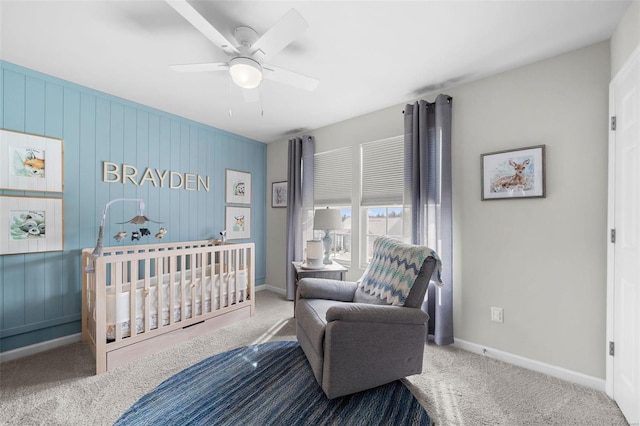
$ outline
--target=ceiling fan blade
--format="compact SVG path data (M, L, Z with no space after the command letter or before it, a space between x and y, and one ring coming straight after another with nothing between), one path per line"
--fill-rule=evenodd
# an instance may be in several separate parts
M170 65L169 67L175 71L182 72L203 72L222 71L226 71L230 68L228 63L196 63L194 64L184 64Z
M263 64L264 78L274 81L290 85L294 87L310 91L314 91L320 82L316 79L297 73L281 68L270 66L272 65L264 66Z
M164 0L206 37L217 46L229 54L239 54L238 49L228 40L185 0Z
M291 9L250 47L255 52L251 55L261 62L267 60L272 57L283 49L307 29L309 25L299 12L295 9Z

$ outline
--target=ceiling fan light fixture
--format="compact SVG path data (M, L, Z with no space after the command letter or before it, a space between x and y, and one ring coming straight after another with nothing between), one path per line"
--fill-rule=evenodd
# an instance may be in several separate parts
M262 78L262 66L255 60L245 57L237 57L230 60L229 72L234 83L240 87L246 89L252 89L257 87L260 85Z

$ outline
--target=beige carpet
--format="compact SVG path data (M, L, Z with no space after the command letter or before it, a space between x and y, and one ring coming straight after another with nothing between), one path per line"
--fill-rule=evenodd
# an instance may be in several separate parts
M203 359L236 347L273 340L295 340L295 327L292 317L292 302L285 301L282 296L266 291L256 293L257 315L253 317L128 365L98 376L93 375L94 363L90 350L81 342L25 358L0 364L0 425L110 425L134 403L168 377ZM430 345L425 348L424 373L407 379L409 386L430 415L435 425L551 425L575 426L627 425L617 406L605 394L458 349Z

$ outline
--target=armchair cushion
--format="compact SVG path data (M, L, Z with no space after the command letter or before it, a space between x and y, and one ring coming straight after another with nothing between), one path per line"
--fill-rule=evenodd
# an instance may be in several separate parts
M372 305L357 303L343 303L341 304L334 304L326 310L326 321L366 322L394 324L426 324L429 318L427 314L421 310L416 308L404 308L393 306Z
M347 282L336 280L317 278L302 278L298 284L298 299L325 299L329 300L350 302L353 301L354 295L357 288L357 283L353 282Z

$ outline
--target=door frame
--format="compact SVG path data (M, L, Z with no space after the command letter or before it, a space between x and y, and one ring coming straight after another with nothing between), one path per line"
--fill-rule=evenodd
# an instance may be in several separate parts
M615 330L614 317L615 299L614 288L615 244L611 242L610 234L610 230L615 228L614 216L615 212L615 164L616 158L615 131L611 130L610 118L615 114L615 105L614 90L620 80L628 75L635 66L640 66L640 45L633 52L623 66L616 74L609 84L609 103L608 132L608 201L606 239L607 243L607 265L606 338L604 351L606 359L606 369L605 392L609 397L614 398L613 368L614 357L609 355L609 342L614 341L614 328Z

